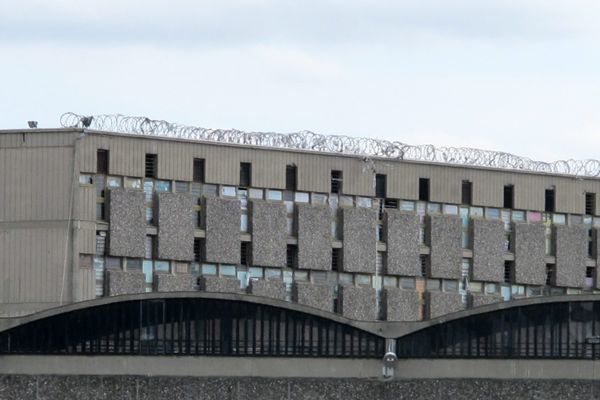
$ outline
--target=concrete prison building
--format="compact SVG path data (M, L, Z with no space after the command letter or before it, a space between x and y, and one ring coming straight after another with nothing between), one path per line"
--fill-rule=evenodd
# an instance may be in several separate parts
M595 177L413 160L403 157L353 154L302 149L96 130L81 127L0 131L0 318L0 354L43 354L250 355L365 359L377 376L386 350L406 358L594 358L596 349L587 345L600 322L597 272L600 180Z

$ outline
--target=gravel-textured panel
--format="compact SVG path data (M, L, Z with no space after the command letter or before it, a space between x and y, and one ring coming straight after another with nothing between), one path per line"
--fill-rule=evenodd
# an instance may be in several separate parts
M239 383L239 390L237 396L237 400L255 400L259 399L264 400L271 400L288 399L289 381L285 379L253 378L242 378Z
M141 293L145 292L145 277L142 271L128 271L108 269L106 272L106 280L105 284L108 296L111 296L127 294Z
M357 207L358 208L343 208L343 270L349 272L356 272L375 273L376 263L376 236L377 210Z
M205 205L206 212L205 225L206 232L205 247L205 256L207 262L215 262L227 264L240 264L240 227L241 213L239 200L218 198L205 198Z
M260 296L282 300L286 300L286 285L283 281L279 280L269 280L258 279L254 280L251 280L248 287L248 293L253 295Z
M462 301L462 295L457 293L437 292L427 292L425 296L429 318L431 319L443 315L463 310L467 307Z
M443 215L437 216L428 216L431 253L430 254L430 262L431 276L435 278L458 279L461 277L462 250L461 244L462 228L459 216Z
M235 293L241 291L240 282L237 278L231 277L207 276L201 276L198 281L200 290L211 292L216 292Z
M159 273L154 273L154 282L155 290L161 292L186 291L191 291L195 290L197 278L190 274L181 274Z
M545 285L546 281L545 246L545 226L541 224L514 223L513 227L515 250L515 283L520 284Z
M145 219L145 201L144 192L140 190L124 189L112 189L108 191L109 209L109 254L113 256L137 258L143 258L145 254L146 220Z
M556 286L575 287L579 288L584 286L586 273L586 262L588 251L588 231L586 227L579 225L572 225L568 226L560 225L554 225L554 231L556 242Z
M419 232L420 224L418 215L411 213L405 213L395 210L387 210L385 211L384 222L384 239L387 244L387 257L386 262L388 274L408 276L420 276L421 272Z
M40 400L56 400L60 399L79 400L98 399L101 392L102 381L102 377L98 376L59 376L42 376L38 377L38 395L33 399Z
M251 202L251 207L252 255L252 264L258 266L285 267L287 259L287 212L284 204L280 203L260 201L255 200Z
M35 399L37 390L36 388L39 377L22 375L0 375L0 400L25 399Z
M504 278L505 231L503 221L497 220L473 219L473 265L472 278L477 281L496 282L502 282Z
M389 321L415 321L422 320L421 293L414 291L405 290L390 287L385 289L384 296L387 319Z
M376 289L369 287L345 286L340 286L338 293L338 299L339 301L341 314L345 317L355 320L370 321L378 319L377 304L377 296Z
M158 258L168 260L190 261L193 260L194 254L193 248L194 242L194 233L195 225L193 213L193 202L191 196L187 193L180 193L162 192L157 194L158 236L158 244L157 248Z
M175 377L140 377L139 390L138 399L147 399L152 400L157 399L208 400L230 400L237 399L238 383L236 379L226 378L197 378Z
M327 285L323 285L319 284L294 282L293 287L293 292L292 296L294 301L298 303L326 311L333 312L333 295L331 287Z
M479 293L471 293L471 307L476 307L499 302L503 301L503 298L499 295L494 295Z
M305 204L297 204L298 238L298 269L325 270L331 270L331 256L332 251L331 238L331 218L330 209L325 206L316 206Z

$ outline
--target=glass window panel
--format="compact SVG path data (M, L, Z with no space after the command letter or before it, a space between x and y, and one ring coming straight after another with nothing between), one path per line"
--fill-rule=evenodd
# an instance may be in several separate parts
M570 225L579 225L583 223L583 217L580 215L576 215L570 214L568 218L569 224Z
M600 227L600 217L593 217L593 226L598 227Z
M122 187L122 178L120 177L108 177L107 182L107 187L110 188L118 188Z
M339 283L343 285L349 285L353 284L353 275L348 273L339 273L338 278Z
M176 181L175 184L175 191L179 193L189 192L189 188L190 186L188 182L178 181Z
M521 285L512 285L511 288L511 294L514 296L524 296L525 294L525 286Z
M263 190L261 189L255 189L251 188L248 190L248 194L249 198L254 199L263 199Z
M169 272L170 270L170 262L168 261L155 261L154 266L155 266L155 270L159 272Z
M292 214L294 211L294 202L290 201L284 201L284 205L288 214Z
M501 215L501 213L500 209L496 208L486 208L485 210L486 218L489 219L500 219Z
M249 275L247 271L237 271L237 277L240 282L240 288L244 289L247 288L249 281Z
M286 218L286 232L288 236L293 236L294 234L294 221L293 217L289 217L291 218Z
M282 191L276 190L267 190L267 200L280 201L283 199L282 196Z
M441 213L441 205L437 203L427 203L427 213L430 214L437 214Z
M542 294L542 288L537 286L527 286L526 290L527 296L528 297L541 296Z
M352 196L342 196L344 195L340 196L340 206L345 207L353 207L354 205L354 200Z
M152 224L154 219L153 208L151 207L146 207L146 221L148 224Z
M222 186L221 189L221 195L227 197L236 197L236 188L232 186Z
M339 207L339 195L335 194L331 194L329 198L329 202L330 208L335 209Z
M294 192L292 191L283 191L283 199L284 201L293 202L294 200Z
M217 266L213 264L202 264L202 270L201 268L202 274L203 275L216 275L217 273Z
M155 188L157 192L170 192L171 190L171 182L169 181L156 181L155 184Z
M450 280L444 280L443 283L443 288L445 292L457 292L458 290L458 281Z
M424 215L426 214L427 204L423 202L417 202L416 207L416 211L418 215Z
M263 268L259 267L250 267L248 270L249 274L251 278L263 278Z
M293 281L293 271L288 270L284 270L283 273L283 282L286 283L291 284Z
M457 215L458 213L458 206L455 205L445 204L443 206L443 213L447 215Z
M187 274L189 270L189 265L188 263L184 263L178 262L176 263L175 264L175 272L179 274Z
M311 271L310 275L312 283L327 283L328 281L327 277L327 273L322 271Z
M471 207L470 210L470 216L473 217L483 217L484 215L484 209L481 207Z
M145 282L151 284L153 281L153 262L151 261L146 260L144 261L143 262L143 271L145 278Z
M126 264L127 270L134 270L141 271L142 269L142 260L140 259L133 259L130 258L126 259Z
M357 207L367 208L371 208L372 206L372 200L371 198L363 197L357 197L356 201L357 205Z
M378 290L382 288L382 277L380 276L373 276L372 279L372 286L374 289L378 289Z
M223 276L236 276L236 266L232 265L222 265L219 267L220 275Z
M94 184L95 182L97 196L102 197L104 196L105 185L106 177L102 175L96 175L94 178Z
M509 301L511 298L511 290L510 286L501 286L501 295L504 301Z
M216 197L218 192L217 187L217 185L205 184L203 185L202 186L202 195L206 197Z
M294 271L294 280L299 281L308 281L308 272L306 271Z
M426 284L426 290L429 291L439 291L440 289L440 281L436 279L427 279Z
M370 275L360 274L356 274L355 277L355 283L358 285L371 285L371 277Z
M480 282L470 282L469 285L469 290L472 292L481 293L483 289L483 284Z
M397 287L398 285L398 278L393 276L385 276L383 281L383 285L387 287Z
M525 212L523 211L514 210L513 212L512 210L512 221L516 221L518 222L525 221Z
M240 188L237 192L237 197L247 203L248 191L248 190L244 188Z
M485 284L485 293L488 294L492 294L497 293L498 289L498 285L493 283L487 283L489 284Z
M411 211L409 212L415 211L415 202L411 201L401 201L400 204L400 210L405 211Z
M295 202L302 203L309 203L310 198L309 193L300 192L296 192L295 195Z
M320 204L324 205L327 204L328 196L325 194L317 193L313 193L312 196L312 203L315 204Z
M121 259L119 258L111 257L107 257L106 260L106 268L109 269L121 269Z
M527 214L527 221L530 222L541 222L542 220L542 213L533 211L528 211Z
M79 177L79 183L82 185L91 185L93 184L93 180L92 175L86 174L81 174Z
M581 222L585 225L589 225L588 226L592 225L592 217L588 215L584 216L583 217L583 221Z
M564 225L566 221L565 215L563 214L553 214L552 219L553 223L555 224Z
M246 214L241 214L240 225L240 230L243 232L248 232L248 215Z
M281 279L281 271L280 269L270 268L266 268L265 271L265 278L268 279Z
M124 178L124 184L125 188L134 189L141 189L142 187L141 179L135 178Z
M414 278L400 278L399 281L400 288L408 290L414 290L416 286L416 282Z
M199 263L192 263L190 266L190 273L195 276L199 276L201 272L201 267Z

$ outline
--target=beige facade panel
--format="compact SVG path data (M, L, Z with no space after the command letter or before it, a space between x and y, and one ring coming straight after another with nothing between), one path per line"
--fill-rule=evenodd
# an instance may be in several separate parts
M85 254L95 254L96 250L96 230L92 228L86 226L86 227L77 228L77 227L74 228L74 232L76 240L76 248L78 253Z
M73 302L81 301L90 300L95 298L95 278L96 280L95 271L93 268L83 268L75 267L73 275Z
M54 147L62 147L71 146L75 138L79 136L79 132L75 131L67 131L59 132L55 130L47 130L43 132L34 130L15 133L5 133L3 131L0 135L0 148L17 148Z
M96 188L93 186L79 186L76 190L77 194L76 196L76 200L73 206L74 207L73 218L78 220L87 221L96 221Z

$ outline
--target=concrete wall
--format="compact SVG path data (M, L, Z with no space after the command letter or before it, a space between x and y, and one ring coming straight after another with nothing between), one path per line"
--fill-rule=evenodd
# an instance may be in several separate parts
M241 217L240 204L239 200L216 198L207 198L205 201L206 215L206 222L205 257L208 262L219 262L229 264L239 264L240 260L241 247L240 240L240 221Z
M545 226L541 224L530 224L518 223L513 225L515 248L515 281L519 284L545 285L546 281L545 242Z
M378 319L377 300L376 290L372 287L354 286L341 286L338 290L338 297L341 313L344 317L354 320L374 321Z
M386 312L386 320L391 321L415 321L422 320L421 293L414 291L404 290L397 288L386 288L385 293L384 300Z
M252 294L252 295L265 297L282 300L286 300L286 286L284 282L280 280L251 280L248 287L248 293Z
M425 295L427 314L429 318L434 318L443 315L452 313L463 310L467 307L462 301L462 295L458 293L437 292L427 292Z
M343 252L343 270L347 272L356 272L375 273L376 263L376 232L377 210L364 208L345 208L342 210L343 220L343 237L344 241Z
M429 216L428 220L430 236L430 245L431 249L430 262L431 277L437 278L458 279L461 277L461 265L462 259L461 236L462 232L461 221L457 216L441 215L439 216Z
M145 204L144 192L140 190L111 189L108 196L109 202L109 220L110 224L109 233L109 249L108 253L112 256L117 256L137 258L143 258L145 254L145 239L146 235Z
M189 274L182 274L160 273L154 273L154 289L160 292L183 291L190 291L195 290L197 278Z
M473 260L472 279L477 281L498 282L503 282L504 278L504 257L506 252L505 247L505 233L503 221L493 220L473 219Z
M284 203L276 202L252 201L250 209L252 217L251 221L252 241L252 264L258 266L284 267L286 265L287 235L286 209Z
M415 214L410 214L392 210L386 210L384 218L384 236L387 246L387 257L386 261L387 273L392 275L417 276L421 275L419 232L420 224L419 217Z
M326 311L333 312L333 303L332 290L330 286L326 285L294 282L292 290L293 291L292 296L294 301L300 304Z
M191 196L186 193L176 193L163 192L157 193L158 223L158 239L157 252L158 258L168 260L191 261L194 257L194 231L195 227L194 222Z
M106 271L105 281L106 293L109 296L139 293L143 293L145 290L145 275L140 271L134 271L112 270L110 269Z
M584 287L586 269L586 262L588 251L588 244L587 240L588 234L587 228L583 226L554 226L554 232L556 239L556 285L570 287Z
M298 242L298 269L325 270L331 270L332 262L332 251L331 240L326 240L331 237L330 208L323 206L314 206L303 204L297 204Z

